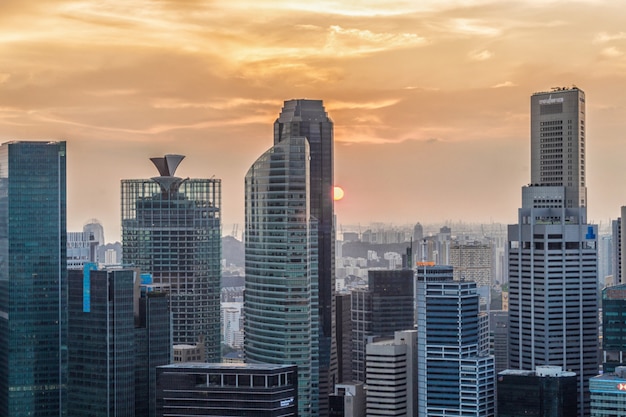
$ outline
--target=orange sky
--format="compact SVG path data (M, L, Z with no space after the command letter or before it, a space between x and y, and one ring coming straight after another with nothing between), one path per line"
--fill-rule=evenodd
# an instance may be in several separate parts
M232 223L243 225L243 177L254 160L272 144L272 125L286 98L322 98L335 125L335 178L347 194L335 207L341 224L377 221L401 223L458 221L515 222L521 199L521 186L529 182L529 95L555 87L575 84L587 93L589 218L604 224L626 204L626 2L611 0L563 1L441 0L277 1L251 0L111 0L99 2L83 0L2 0L0 7L0 140L63 139L68 141L68 229L79 230L90 217L102 220L108 241L119 237L119 180L123 178L149 178L157 173L147 158L173 152L188 155L176 174L182 176L223 178L223 232L230 233Z

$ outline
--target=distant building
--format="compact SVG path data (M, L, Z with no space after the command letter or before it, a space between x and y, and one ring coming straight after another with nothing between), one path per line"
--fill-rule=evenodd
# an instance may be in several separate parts
M418 372L417 357L417 332L413 330L395 331L394 339L367 344L366 350L367 384L367 417L406 416L415 416L417 411L417 378Z
M169 285L171 309L173 317L173 341L177 344L194 344L201 335L205 342L207 361L219 361L221 353L220 308L221 250L221 179L199 179L181 178L173 176L184 155L167 155L161 158L151 158L160 175L149 179L126 179L121 181L121 200L123 259L124 264L131 264L152 275L155 283Z
M496 374L504 370L508 369L509 358L508 347L508 312L500 310L493 310L489 312L489 317L491 344L491 353L494 357L495 361L495 370Z
M614 372L602 374L590 379L591 405L591 417L621 417L626 415L626 367L617 367Z
M65 415L67 394L67 341L66 188L66 143L53 141L27 142L6 142L0 146L0 371L0 417L14 417L28 414L44 417Z
M344 383L336 384L334 395L331 395L329 401L329 417L364 417L366 410L366 395L363 383L354 382L352 383Z
M352 372L352 329L351 306L351 293L336 293L336 333L337 345L338 367L338 382L348 382L353 381Z
M475 282L453 281L452 268L425 264L417 267L416 295L417 321L417 353L419 374L417 379L418 405L418 416L423 417L451 415L465 415L493 417L495 412L495 379L494 358L483 350L487 345L481 338L481 320L479 316L479 300Z
M221 304L222 314L222 338L224 343L229 346L236 349L243 349L243 334L244 334L242 313L243 303L239 302L232 302L224 303Z
M498 417L534 416L539 417L566 417L575 416L577 412L576 391L577 382L576 373L563 371L560 367L552 366L539 366L535 371L513 370L506 370L499 373L497 386L498 400Z
M298 387L297 366L293 365L245 364L174 364L157 367L156 417L222 416L279 417L298 417Z
M413 269L398 270L369 270L368 275L368 287L363 289L354 289L351 294L352 334L352 376L355 381L366 382L365 367L366 345L370 337L392 337L396 331L405 330L410 330L414 328Z
M465 242L456 240L450 243L449 252L449 265L453 266L455 280L475 281L478 287L484 286L489 287L493 284L492 280L493 260L493 249L491 244L477 241Z
M89 236L82 232L67 232L67 269L75 269L82 270L86 263L92 263L96 261L94 254L95 251L92 251L92 244L96 243L89 240Z
M626 362L626 283L605 288L602 292L602 327L603 367L603 372L613 372L617 366L623 366Z
M204 343L201 338L197 343L192 345L186 344L175 344L173 347L173 359L175 363L202 362L206 362L205 352L205 348Z

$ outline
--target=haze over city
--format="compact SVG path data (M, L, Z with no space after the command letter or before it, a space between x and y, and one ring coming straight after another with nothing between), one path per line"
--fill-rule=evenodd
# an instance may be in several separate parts
M221 178L224 233L232 223L243 224L243 176L257 157L272 145L272 127L285 99L302 98L322 99L335 127L335 182L345 190L345 198L335 205L339 223L396 222L516 222L522 186L530 181L529 132L529 96L534 92L575 84L587 93L589 220L602 223L619 215L619 206L626 204L626 185L621 174L626 154L626 56L626 3L600 0L503 2L499 1L320 1L307 3L283 1L111 1L100 3L74 0L6 1L0 7L0 140L68 140L68 230L81 230L83 222L95 217L104 224L108 241L119 239L120 178L149 178L157 174L148 158L169 153L187 154L177 173L180 177Z

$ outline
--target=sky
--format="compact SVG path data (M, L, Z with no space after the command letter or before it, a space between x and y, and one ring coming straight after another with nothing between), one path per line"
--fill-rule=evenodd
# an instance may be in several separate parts
M626 203L626 25L626 2L610 0L353 0L294 1L290 0L2 0L0 7L0 140L67 140L68 192L68 231L78 231L92 217L103 223L107 242L120 239L120 179L149 178L157 174L148 158L173 153L186 155L176 174L183 177L222 179L222 214L224 234L230 234L234 224L243 229L244 176L253 162L273 144L273 124L285 100L296 98L322 99L335 128L335 183L345 189L345 197L334 205L339 224L483 222L516 223L522 187L530 181L529 98L535 92L575 85L586 92L589 220L606 225Z

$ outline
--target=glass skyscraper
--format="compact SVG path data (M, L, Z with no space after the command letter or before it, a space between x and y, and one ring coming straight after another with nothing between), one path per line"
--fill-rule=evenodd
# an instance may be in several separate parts
M293 137L306 137L310 148L310 215L317 220L319 292L319 317L320 325L319 338L320 360L320 414L326 415L328 407L328 396L333 392L336 381L337 367L335 325L335 242L333 190L334 186L334 143L333 122L328 116L321 100L296 99L286 101L278 118L274 124L274 145Z
M541 365L561 366L564 371L576 372L578 379L578 411L580 417L589 416L589 379L598 373L597 233L597 226L587 223L586 156L585 93L574 87L538 93L531 95L531 184L522 188L522 206L518 212L518 224L508 226L509 310L509 325L510 369L532 370Z
M8 142L0 146L0 413L3 417L34 416L66 416L67 354L67 314L66 309L67 287L66 252L66 142Z
M193 344L204 338L207 362L220 361L221 338L220 327L221 246L221 179L199 179L181 178L174 176L177 167L184 157L180 155L167 155L162 158L151 158L161 175L150 179L129 179L121 181L123 259L125 264L131 264L152 275L155 284L169 285L171 309L173 316L173 340L175 344Z
M245 181L245 265L246 271L244 301L244 350L246 363L293 364L298 365L298 405L300 417L318 416L319 407L318 287L317 252L317 221L311 217L310 198L309 144L305 138L292 137L281 141L259 157L246 174Z

